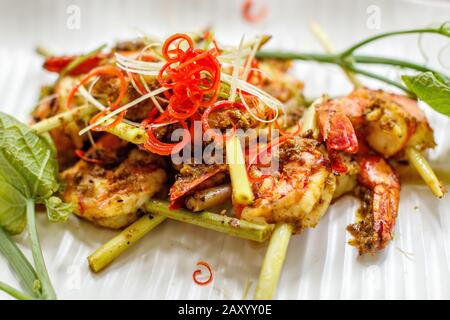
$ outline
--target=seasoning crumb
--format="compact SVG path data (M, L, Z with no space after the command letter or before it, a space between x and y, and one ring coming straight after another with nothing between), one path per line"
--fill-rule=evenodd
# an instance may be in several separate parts
M237 219L233 218L230 222L229 224L233 227L239 227L239 222L241 222Z
M227 210L225 209L224 209L219 213L222 215L226 215Z

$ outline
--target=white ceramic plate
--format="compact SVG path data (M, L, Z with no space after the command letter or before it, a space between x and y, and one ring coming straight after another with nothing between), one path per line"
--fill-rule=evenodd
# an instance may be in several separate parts
M240 1L185 0L143 1L54 1L48 0L12 1L0 0L0 109L25 120L36 101L39 87L54 78L41 70L41 59L34 54L34 47L41 43L57 53L75 53L90 50L105 42L110 43L138 35L137 30L164 36L176 31L187 31L214 24L219 40L236 45L244 32L248 36L263 32L273 34L272 47L310 51L322 50L308 31L308 24L313 20L319 22L339 50L366 35L393 29L424 26L434 22L441 22L450 19L450 4L446 1L385 1L365 0L264 1L269 7L269 16L265 22L256 26L245 23L240 16ZM242 299L247 287L251 298L266 247L177 222L167 221L149 234L101 274L95 275L89 271L85 257L116 233L97 228L74 217L64 225L51 225L42 215L39 219L39 230L48 267L59 297L65 299L182 299ZM359 204L356 198L347 196L334 203L316 229L306 231L292 239L276 297L280 299L325 299L329 298L382 299L450 298L450 197L437 201L424 186L404 177L395 239L387 249L377 257L359 258L355 249L346 244L350 237L344 228L352 221ZM306 84L306 93L311 97L322 93L345 94L351 87L338 68L300 63L293 70ZM425 108L434 128L438 146L430 155L434 166L449 177L450 143L448 137L449 120ZM417 36L379 42L369 52L424 61L417 49ZM214 281L208 286L200 287L191 280L198 260L206 260L213 267ZM436 52L449 41L427 36L424 41L427 52ZM0 257L0 279L12 284L17 284L4 259ZM79 9L80 15L79 25L71 18ZM26 248L27 239L25 235L16 238ZM442 55L447 64L450 60L450 49ZM434 57L429 62L439 68ZM0 300L9 298L0 292ZM367 85L380 86L370 80Z

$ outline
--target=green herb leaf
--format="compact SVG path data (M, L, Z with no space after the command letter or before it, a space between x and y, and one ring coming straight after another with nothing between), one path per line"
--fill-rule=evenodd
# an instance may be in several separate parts
M40 244L35 221L35 203L46 203L49 219L53 221L65 221L72 210L71 206L64 203L56 197L51 196L60 188L57 181L58 169L56 158L56 150L48 134L38 135L27 126L7 114L0 112L0 251L7 259L22 281L22 285L32 296L26 295L4 283L0 283L0 289L19 299L36 298L57 299L46 268ZM36 271L4 231L5 230L13 234L22 232L27 225L33 258Z
M73 211L73 204L64 203L60 198L56 197L49 197L51 198L45 200L45 203L47 210L48 219L52 222L65 222Z
M58 189L57 176L58 168L54 151L50 141L46 138L36 135L29 127L10 116L0 111L0 153L2 153L0 161L4 162L6 160L10 164L0 164L0 166L8 166L13 167L20 173L27 183L32 195L38 198L48 198Z
M4 227L10 234L17 234L21 233L24 229L26 225L26 198L16 189L10 184L0 179L0 226Z
M443 75L431 72L424 72L413 76L402 75L402 80L406 85L418 98L426 103L435 110L450 117L450 79Z

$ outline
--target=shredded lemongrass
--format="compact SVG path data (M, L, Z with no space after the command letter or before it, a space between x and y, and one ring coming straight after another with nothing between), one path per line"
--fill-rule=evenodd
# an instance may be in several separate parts
M224 45L222 44L220 45L222 54L218 57L218 60L222 63L233 63L234 60L236 56L236 51L237 51L236 47ZM246 56L250 54L254 45L256 41L259 41L257 48L258 49L268 41L271 37L266 35L263 35L258 38L260 39L254 38L244 43L242 47L242 56Z
M92 81L88 89L88 92L91 93L94 87L99 80L101 78L98 76L96 76Z
M105 116L94 123L86 127L79 132L79 135L82 135L93 128L101 124L105 121L112 118L113 117L143 101L153 96L155 96L159 94L168 90L170 89L163 87L161 87L132 101L121 107L114 110L110 113L106 115Z
M92 95L92 93L91 93L95 85L98 81L101 78L98 76L96 76L93 80L91 84L89 86L88 91L89 95L91 95L94 100L95 100ZM96 149L97 147L91 131L90 131L86 134L88 135L88 139L92 147L92 148ZM86 98L86 105L89 105L89 103ZM85 121L85 125L88 125L88 123L86 119ZM84 90L84 87L83 88Z
M131 68L139 68L148 70L159 71L159 70L164 64L164 62L154 62L144 61L136 59L137 55L135 55L125 56L118 53L114 53L118 63L125 65L123 66L128 66Z
M257 120L263 123L271 123L275 121L278 117L279 113L278 108L269 108L273 110L274 110L275 114L272 118L273 119L267 120L262 118L255 114L248 105L241 91L239 91L239 96L242 103L251 116Z
M252 60L253 60L259 47L261 41L261 37L257 37L254 44L249 56L248 55L247 59L243 73L243 79L247 79L248 74L250 70Z
M155 128L159 128L173 124L178 123L178 121L172 121L170 122L164 123L152 124L150 125L151 127L157 129Z
M91 131L90 131L86 134L88 135L88 139L92 147L92 148L96 149L96 147L97 149L96 144ZM85 125L88 125L87 121L85 121Z
M244 34L241 38L239 45L237 54L234 61L233 65L232 80L230 84L230 92L229 101L235 101L237 88L237 81L239 77L240 62L242 53L243 42L244 40Z
M84 87L85 86L80 86L78 90L78 93L88 102L94 106L101 111L103 111L106 107L93 97Z
M253 69L258 71L261 72L261 70L254 68L250 68L252 60L253 60L256 54L256 52L259 47L261 39L261 37L257 37L257 38L249 55L246 62L242 76L243 80L248 79L247 78L249 71ZM278 114L279 114L278 108L274 108L270 106L268 107L275 111L275 115L272 119L268 120L262 118L255 114L248 105L243 96L242 91L241 89L239 92L239 96L241 101L250 115L258 121L265 123L270 123L274 122L278 118ZM259 103L258 106L260 105Z
M236 82L236 86L237 88L257 97L259 99L266 105L274 110L283 109L283 104L278 100L263 90L245 81L238 79ZM232 80L231 76L225 73L221 73L221 80L226 83L231 84Z
M250 68L249 71L257 72L264 76L265 77L270 80L273 80L273 77L267 72L261 69L257 68Z
M144 75L151 76L158 76L159 72L160 71L149 71L144 69L130 68L127 67L120 64L117 64L118 67L122 70L126 72L130 72Z
M142 61L129 57L124 56L117 53L115 54L117 62L116 64L119 68L125 71L139 74L153 76L157 76L164 64L163 62L152 62Z
M151 91L142 75L139 74L139 78L144 87L146 91L147 92L142 92L137 85L135 81L133 76L132 76L131 72L127 72L133 87L141 96ZM150 98L158 110L159 112L163 113L164 111L161 106L157 100L154 96L150 97Z
M141 91L138 87L132 75L132 73L128 71L127 74L129 78L134 89L141 95L145 94Z
M157 100L155 96L150 97L150 98L155 106L161 114L162 113L164 112L164 111L162 107ZM148 85L143 76L144 75L139 74L139 78L144 87L146 91L146 93L151 92L151 90Z

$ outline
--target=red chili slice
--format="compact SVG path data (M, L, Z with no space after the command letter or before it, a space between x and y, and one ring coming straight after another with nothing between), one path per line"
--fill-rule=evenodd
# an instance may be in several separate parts
M96 159L87 157L84 151L77 149L76 151L75 149L75 154L81 159L89 163L98 164L104 163L103 162L103 161L99 159Z
M76 56L58 56L56 57L50 57L46 59L44 63L43 68L51 72L59 73L78 57ZM68 73L69 75L74 76L83 74L87 73L99 65L103 58L103 57L98 55L89 58L82 62Z
M252 13L254 5L254 1L252 0L244 0L243 4L242 5L242 14L245 20L251 23L258 23L265 19L268 13L268 11L267 6L263 6L256 14Z
M209 278L204 281L199 280L198 277L199 276L202 274L202 270L200 269L196 269L193 274L193 280L196 284L201 285L206 285L213 281L213 275L212 270L208 263L204 261L199 261L198 263L197 261L197 266L203 266L207 269L209 273Z

